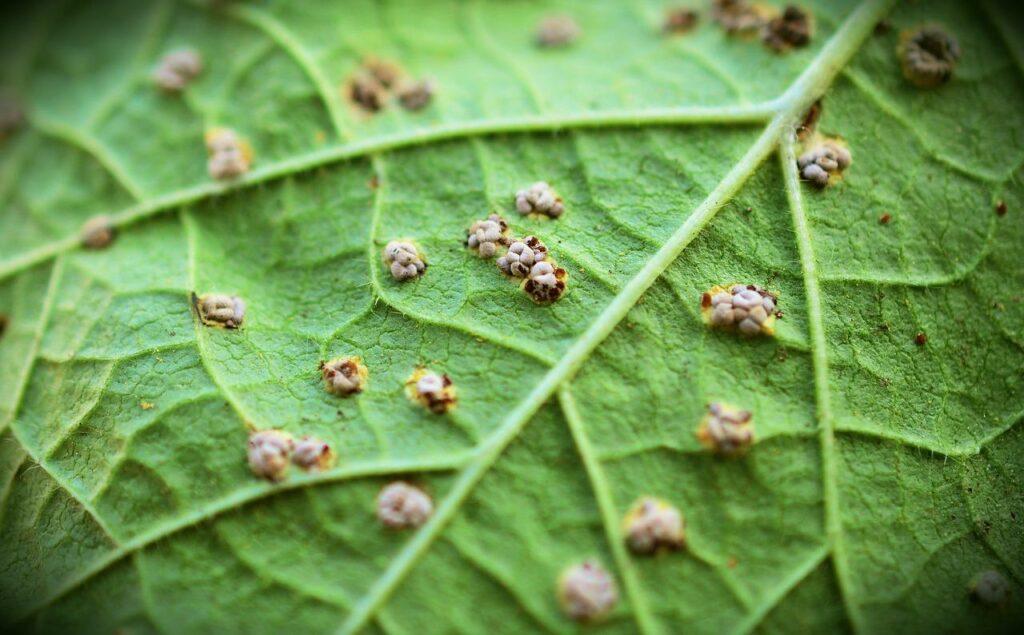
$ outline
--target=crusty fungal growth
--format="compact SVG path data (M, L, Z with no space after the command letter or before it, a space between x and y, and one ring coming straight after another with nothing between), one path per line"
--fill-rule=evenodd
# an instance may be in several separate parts
M683 517L679 510L670 504L657 498L647 496L640 499L635 503L624 519L624 533L627 546L636 554L648 555L664 550L674 550L683 546L685 537Z
M806 46L810 41L812 26L810 14L796 5L788 5L781 14L771 19L766 23L762 32L762 41L770 48L778 52L784 51L790 48L798 48Z
M957 39L936 25L927 25L915 31L902 32L898 53L903 74L908 81L921 88L933 88L946 83L951 79L961 53Z
M387 98L387 89L373 74L364 70L359 70L348 83L348 95L353 103L364 110L372 113L381 110Z
M761 28L766 21L765 12L759 7L752 5L745 0L713 0L711 10L711 18L730 34L751 33Z
M534 264L522 288L536 303L543 304L555 302L565 293L567 272L556 264L545 260Z
M385 263L389 265L392 276L395 280L402 281L417 277L425 271L426 265L417 248L411 241L393 240L386 244L383 253Z
M533 213L546 215L555 219L564 213L564 205L562 200L547 182L540 181L533 184L528 188L520 190L516 193L516 210L524 216Z
M80 232L80 240L83 246L90 249L101 249L110 245L115 237L115 229L109 216L103 215L98 215L89 219L84 223Z
M406 389L407 395L412 401L421 405L434 414L444 414L454 408L457 402L456 390L450 378L445 374L440 374L424 368L418 368L406 382Z
M666 11L665 18L663 24L663 31L668 34L683 34L692 30L696 25L698 21L698 13L692 9L682 8L673 8Z
M396 95L400 103L406 110L415 111L425 108L429 104L433 97L434 91L434 87L432 82L428 80L408 80L401 83L396 90Z
M0 93L0 140L2 140L16 131L22 124L24 120L24 112L18 100L14 97L5 93Z
M396 63L386 60L375 58L368 58L363 63L363 69L368 73L384 88L392 88L397 84L402 75L402 70Z
M725 456L735 456L741 454L753 443L754 437L751 412L734 408L726 404L718 403L710 403L708 407L708 411L697 431L697 436L701 443L716 453Z
M359 357L345 357L326 362L321 365L321 371L326 390L333 395L346 396L363 391L369 372Z
M772 335L777 312L777 297L765 289L756 285L735 284L730 286L716 286L701 296L701 308L704 319L711 327L738 331L745 336Z
M800 155L796 161L802 178L808 181L817 188L822 189L829 185L833 175L840 175L852 163L852 155L847 148L834 139L824 139Z
M1005 603L1009 596L1010 592L1009 584L1004 576L995 570L987 570L978 574L971 582L969 589L971 599L979 603L992 606L997 606Z
M555 15L543 19L539 24L536 31L536 42L538 46L545 48L567 47L578 38L581 33L581 29L572 17L565 15Z
M420 488L405 482L399 481L388 484L379 492L377 499L377 516L380 522L387 527L396 529L413 528L423 525L433 514L433 503L430 496Z
M581 622L591 622L596 621L607 615L617 604L619 595L616 583L611 573L595 560L588 560L565 569L558 582L558 599L563 611L568 617Z
M255 475L273 481L281 481L287 473L291 455L295 447L293 439L288 433L278 430L269 429L251 433L248 442L248 461L250 468Z
M293 463L304 470L312 472L320 472L328 470L333 466L336 456L330 446L326 442L313 437L305 436L295 444L292 459Z
M245 315L245 303L240 297L223 294L205 294L197 299L193 293L193 300L200 318L203 323L208 326L224 327L233 329L241 326Z
M497 266L506 274L514 277L523 278L528 277L534 265L546 259L548 252L547 247L537 238L531 235L519 240L513 241L505 254L497 259Z
M174 51L167 54L162 58L153 73L153 80L158 87L167 92L179 92L185 89L191 81L201 73L203 68L202 58L197 51L187 49Z
M477 252L481 258L493 258L499 245L509 245L508 226L505 220L497 214L491 214L487 219L474 221L467 232L466 246Z
M237 177L249 171L253 158L252 148L246 140L242 138L233 130L226 128L213 128L206 133L205 138L208 154L208 172L212 178L222 180Z

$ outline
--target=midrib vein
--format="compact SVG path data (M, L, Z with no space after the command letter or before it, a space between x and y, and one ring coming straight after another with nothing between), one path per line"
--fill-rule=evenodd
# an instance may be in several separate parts
M780 100L777 112L752 146L709 195L628 283L517 407L508 414L501 424L478 448L475 458L458 477L429 520L403 547L341 625L338 633L352 633L361 629L396 588L461 506L475 485L541 406L551 397L561 384L573 376L595 348L607 337L640 297L714 216L724 203L732 197L806 110L825 90L895 0L869 0L857 8Z

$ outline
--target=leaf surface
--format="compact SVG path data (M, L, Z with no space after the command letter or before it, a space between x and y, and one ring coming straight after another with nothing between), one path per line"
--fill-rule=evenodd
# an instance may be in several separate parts
M754 39L728 37L707 16L686 36L661 35L662 2L527 2L159 3L105 2L34 6L0 22L5 49L0 79L28 104L28 124L1 144L0 335L0 623L28 632L493 632L574 631L554 597L562 569L591 556L612 570L623 597L609 618L587 630L658 633L1010 631L1024 620L1023 349L1024 57L1019 20L999 3L814 2L815 32L810 46L775 55ZM491 212L503 213L517 235L538 235L569 274L569 291L556 304L539 306L461 244L468 225ZM256 480L244 462L247 429L278 428L327 440L340 455L336 468L271 484ZM730 282L758 283L777 293L783 314L772 337L749 339L707 328L699 313L702 292ZM344 84L368 56L397 60L412 77L429 77L438 89L431 106L413 113L392 105L371 116L347 102ZM964 53L951 83L935 90L916 89L902 78L896 53L900 31L934 21L954 32ZM621 518L645 494L670 500L686 516L687 548L652 558L634 557L623 544ZM824 105L818 131L843 138L855 158L841 180L821 192L798 180L793 129L819 97ZM752 410L757 442L741 459L722 460L702 448L693 432L713 400ZM435 514L416 531L385 531L373 517L376 493L397 477L419 483L434 497ZM205 173L204 129L234 127L255 147L255 169L233 183L214 183ZM406 399L403 383L420 364L448 373L458 389L458 408L433 416ZM149 74L162 54L185 46L203 52L205 71L180 97L155 91ZM191 293L237 293L248 305L244 326L234 331L203 327L191 308ZM323 391L318 363L344 355L362 356L371 374L365 392L344 400ZM380 260L383 245L398 236L415 239L430 263L422 279L398 284ZM514 192L541 178L555 185L568 210L556 221L515 214ZM565 50L537 49L531 35L539 19L558 11L573 15L584 35ZM967 588L975 574L994 568L1009 581L1010 597L1002 607L972 603ZM79 228L96 213L110 215L119 233L107 250L79 250Z

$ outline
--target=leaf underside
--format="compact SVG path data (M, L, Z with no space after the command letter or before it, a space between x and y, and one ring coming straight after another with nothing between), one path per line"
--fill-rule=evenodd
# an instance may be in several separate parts
M0 22L4 46L0 82L28 105L25 127L0 143L0 315L0 624L26 632L568 632L578 627L561 614L553 588L562 568L592 556L614 572L623 597L610 616L586 630L633 632L1011 632L1024 621L1024 429L1024 266L1024 22L997 3L846 1L808 3L816 24L810 46L775 55L754 39L729 37L707 16L686 36L662 36L663 2L379 1L185 4L120 1L21 6ZM568 293L542 307L461 244L467 226L493 212L504 214L517 235L538 235L568 272ZM255 479L244 462L249 427L320 436L340 454L335 468L270 484ZM699 296L715 284L761 284L777 294L783 314L772 337L745 339L704 326ZM391 106L370 117L347 102L342 87L364 58L397 60L410 76L432 78L437 96L419 113ZM954 33L964 54L949 85L924 91L903 80L896 53L901 31L931 21ZM791 131L808 106L824 94L819 132L844 139L855 158L841 180L821 192L798 181ZM619 521L636 498L661 496L686 515L687 548L649 559L625 550ZM744 457L723 461L702 448L693 432L713 400L752 410L757 442ZM385 531L373 516L376 492L396 477L423 485L436 501L434 518L416 531ZM254 171L230 185L206 176L203 131L228 125L252 141ZM460 404L443 417L407 401L403 383L420 364L450 375ZM186 46L203 53L204 73L179 97L155 91L149 74L162 54ZM243 329L202 327L190 307L191 293L237 293L248 305ZM318 363L357 354L370 370L367 390L344 400L323 391ZM385 242L414 238L431 265L422 279L398 284L379 259ZM538 179L554 184L568 211L556 221L517 215L512 194ZM537 49L531 37L538 19L562 11L577 19L583 36L566 49ZM967 588L975 574L993 568L1010 581L1010 597L1001 607L972 603ZM97 213L113 217L119 235L107 250L78 249L79 227Z

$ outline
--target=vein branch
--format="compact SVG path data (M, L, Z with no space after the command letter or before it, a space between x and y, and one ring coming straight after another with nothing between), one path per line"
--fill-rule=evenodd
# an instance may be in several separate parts
M600 462L587 434L570 387L567 383L560 387L558 397L566 421L589 479L597 503L612 556L622 577L627 596L630 602L639 631L645 635L661 632L660 626L655 622L637 575L636 567L626 550L618 516L611 490Z

